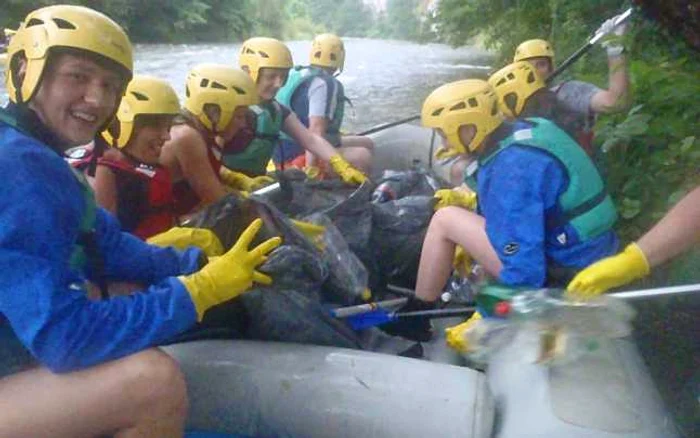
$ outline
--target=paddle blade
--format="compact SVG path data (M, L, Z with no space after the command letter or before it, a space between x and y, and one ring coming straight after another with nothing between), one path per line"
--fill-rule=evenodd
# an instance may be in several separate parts
M350 316L344 319L354 330L360 330L378 326L388 322L395 321L396 319L395 315L381 308L379 308L373 311Z

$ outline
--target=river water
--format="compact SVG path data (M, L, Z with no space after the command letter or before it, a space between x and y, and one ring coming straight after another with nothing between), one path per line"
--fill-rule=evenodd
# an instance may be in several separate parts
M399 41L345 38L346 54L345 69L339 77L353 106L347 106L344 127L348 132L356 132L380 123L419 114L422 101L437 86L450 81L467 78L483 78L489 71L490 56L482 50L466 47L456 49L440 44L423 45ZM136 73L153 75L167 80L174 86L180 97L184 99L184 83L188 70L200 63L221 63L237 66L240 43L228 44L207 44L179 45L159 44L137 45L135 51ZM308 64L310 41L287 41L296 64ZM3 83L0 87L0 102L4 103L8 99Z

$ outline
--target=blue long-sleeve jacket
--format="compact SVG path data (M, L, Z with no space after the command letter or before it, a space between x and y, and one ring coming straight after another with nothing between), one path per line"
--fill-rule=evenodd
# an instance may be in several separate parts
M581 241L574 228L570 225L555 227L548 225L548 221L562 214L558 201L559 196L567 189L568 179L565 168L554 156L534 148L515 144L503 150L479 169L477 176L480 213L485 217L487 235L503 265L499 280L503 285L541 287L545 285L548 265L581 269L601 258L614 254L618 248L618 239L612 230L586 241Z
M77 269L70 266L69 261L85 209L85 204L81 185L61 156L44 144L0 122L0 175L4 176L0 190L0 312L24 346L43 364L57 372L71 371L126 356L162 342L192 326L196 320L195 308L183 284L173 276L194 272L198 266L199 250L193 249L183 252L148 245L130 234L122 233L116 220L105 211L98 208L95 227L98 245L104 258L104 272L108 279L137 282L149 285L143 292L101 301L89 301L81 285L94 274L87 269Z

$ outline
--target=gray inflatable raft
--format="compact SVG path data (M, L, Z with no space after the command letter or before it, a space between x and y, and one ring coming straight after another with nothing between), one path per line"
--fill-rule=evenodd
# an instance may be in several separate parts
M514 438L531 437L554 438L642 438L677 437L672 421L664 409L635 347L629 340L621 339L612 342L592 357L563 367L553 368L525 361L522 348L515 343L494 357L486 373L454 365L339 348L247 341L202 341L171 346L164 349L181 364L187 379L191 404L188 428L261 437L419 438L430 437L461 438Z
M370 352L317 346L248 341L201 341L170 346L163 349L181 364L187 379L191 404L188 428L260 437L421 438L429 437L460 438L517 438L530 437L553 438L673 438L678 436L670 416L665 409L637 349L629 338L616 339L603 343L596 353L565 366L550 367L535 363L526 352L532 342L526 331L491 358L487 373L465 367L459 357L446 348L442 337L424 346L429 360L410 359ZM374 134L377 168L407 169L418 161L427 168L430 162L431 141L438 145L430 130L410 125L402 125ZM449 174L446 167L433 162L432 168L444 178Z

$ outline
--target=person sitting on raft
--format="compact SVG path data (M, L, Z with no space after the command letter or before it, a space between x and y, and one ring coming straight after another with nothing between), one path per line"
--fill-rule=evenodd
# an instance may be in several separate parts
M477 195L471 196L451 191L439 201L439 209L432 218L424 241L417 278L416 297L404 310L433 307L450 275L456 244L464 248L466 255L481 265L490 276L503 285L517 287L563 286L580 270L592 263L617 251L618 241L612 227L618 215L592 160L575 141L553 123L543 118L516 119L512 122L504 121L498 109L496 93L484 80L464 80L444 85L432 92L425 101L422 110L422 121L425 126L436 129L445 146L471 156L473 160L465 176L465 182ZM405 330L417 340L430 339L430 325L427 320L413 323L399 323L390 328L397 332Z
M269 177L250 178L240 173L232 172L221 166L222 144L249 139L249 107L259 102L255 85L244 71L229 66L212 64L201 64L191 69L186 80L184 109L170 130L170 140L164 144L159 162L168 169L172 175L176 215L185 215L218 201L230 192L230 188L247 192L272 181Z
M342 156L355 167L365 173L370 173L374 145L370 137L353 135L341 135L340 129L343 121L346 99L343 85L336 77L343 71L345 60L345 50L343 42L337 35L327 33L316 36L313 40L309 58L310 66L295 66L290 72L287 82L276 94L276 100L291 109L311 132L324 138L335 147ZM283 135L279 145L275 150L273 158L277 168L295 167L300 169L316 166L316 157L308 152L288 136Z
M130 232L143 239L168 230L176 224L175 219L170 172L159 164L160 151L164 143L170 139L169 133L173 119L180 111L177 95L168 83L156 78L136 75L128 85L114 120L102 134L104 140L110 147L98 160L93 186L97 203L118 218L123 230Z
M157 78L146 76L135 76L127 87L114 120L96 141L101 142L102 156L96 158L93 144L70 149L67 153L68 159L72 166L89 174L95 160L94 177L91 182L98 205L114 214L118 219L122 229L159 246L174 246L180 249L196 245L209 256L221 255L223 251L222 245L214 233L206 229L173 227L177 224L174 201L172 181L169 170L159 164L160 152L163 144L170 139L169 133L173 119L181 111L176 93L168 83Z
M543 79L529 62L519 61L509 65L492 74L488 79L488 83L494 90L497 96L500 110L508 119L539 117L547 119L553 122L573 139L578 140L578 126L572 123L572 118L568 116L567 110L561 106L555 92L547 88Z
M366 179L365 175L348 163L338 151L322 137L311 132L300 122L298 117L287 107L277 102L275 96L279 89L286 83L290 68L293 66L291 54L287 46L280 41L272 38L255 37L248 40L243 43L239 57L239 65L255 82L261 103L252 108L256 116L255 139L245 147L229 143L224 148L223 162L227 168L253 176L263 175L277 145L280 133L284 133L305 149L329 164L335 173L347 184L362 184Z
M84 7L59 5L35 10L27 16L10 42L8 70L4 80L11 102L0 111L0 172L6 179L0 190L0 332L0 435L10 437L182 437L187 411L187 390L184 377L176 362L156 347L190 328L213 306L232 299L250 289L254 282L269 284L272 280L256 270L268 253L281 243L277 238L265 242L250 251L249 247L262 223L255 220L229 252L207 264L202 252L194 247L183 251L149 245L131 234L122 232L113 215L95 205L94 196L82 173L71 168L62 155L69 148L88 143L105 128L118 109L120 100L133 72L132 45L121 27L103 14ZM94 301L87 298L87 284L106 280L144 283L150 285L133 294Z

